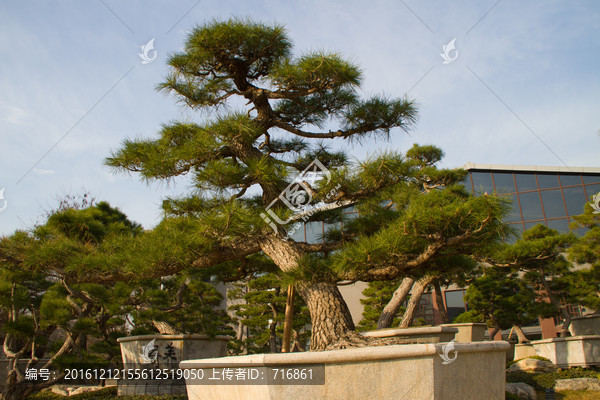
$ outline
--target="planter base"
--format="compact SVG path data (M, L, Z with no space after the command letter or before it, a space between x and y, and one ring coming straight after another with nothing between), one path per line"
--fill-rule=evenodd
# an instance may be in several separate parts
M119 338L124 368L133 370L154 369L175 369L180 361L199 358L221 357L225 355L228 338L223 336L211 337L204 335L142 335ZM186 394L185 381L174 379L150 380L136 379L134 380L119 380L117 391L118 395L171 395ZM154 362L144 363L144 356L149 357L155 360ZM149 348L153 340L154 347Z
M434 400L477 399L501 400L505 398L505 352L509 347L507 342L481 342L477 343L456 343L453 351L446 352L450 362L443 365L442 357L446 344L431 344L397 345L316 352L256 355L185 361L179 364L181 369L205 376L214 376L214 368L236 371L247 369L262 371L277 368L300 369L320 364L324 369L324 384L250 384L246 381L219 381L208 384L206 380L186 379L187 391L189 400L270 399L325 399L342 400L410 398L416 400Z
M561 338L556 338L540 340L531 342L535 350L537 355L550 359L556 365L561 368L567 368L579 366L587 367L594 366L600 366L600 335L585 335L583 336L576 336Z
M392 337L400 339L405 339L405 344L411 343L413 344L451 342L454 338L459 329L453 327L437 326L431 327L394 328L390 328L364 332L362 332L362 335L374 338L385 338Z

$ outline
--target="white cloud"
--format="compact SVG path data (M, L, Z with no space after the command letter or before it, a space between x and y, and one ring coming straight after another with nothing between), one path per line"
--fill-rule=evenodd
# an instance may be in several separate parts
M30 120L32 115L24 109L19 107L8 104L4 102L0 102L0 119L6 122L17 125L30 125Z
M43 169L39 168L35 168L31 171L35 174L45 176L55 174L55 171L53 170Z

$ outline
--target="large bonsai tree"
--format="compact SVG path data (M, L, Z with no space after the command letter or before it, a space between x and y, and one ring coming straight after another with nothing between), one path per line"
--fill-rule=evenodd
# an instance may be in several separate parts
M191 30L182 52L171 55L168 62L172 70L158 89L173 94L189 108L202 112L203 122L173 122L163 125L158 138L128 140L105 161L116 170L139 173L144 180L167 180L190 173L195 187L188 197L165 200L164 207L167 217L141 245L139 255L112 276L116 278L143 271L156 276L172 274L191 265L200 269L222 264L243 276L247 257L263 251L281 270L295 279L295 287L308 307L312 321L311 349L323 349L337 342L356 344L364 341L356 332L347 306L335 284L340 280L378 280L397 279L437 258L472 250L486 237L496 236L503 210L494 197L471 198L452 184L462 177L459 171L438 170L433 166L441 157L441 151L431 146L412 148L406 155L389 151L357 164L350 163L344 151L334 151L324 144L326 140L340 148L369 139L383 139L412 128L418 114L413 102L404 98L395 99L382 95L362 99L358 93L362 75L358 66L335 53L309 52L293 57L291 43L282 27L232 19L226 22L212 22ZM299 221L319 220L331 223L342 221L340 209L352 206L368 210L362 226L343 231L331 231L322 242L309 244L291 239Z

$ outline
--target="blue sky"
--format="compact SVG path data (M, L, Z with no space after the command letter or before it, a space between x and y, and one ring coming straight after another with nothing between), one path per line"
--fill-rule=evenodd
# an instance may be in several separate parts
M416 100L420 110L419 122L410 135L395 131L390 143L370 142L349 149L358 160L383 148L406 150L414 143L439 145L446 153L443 167L463 166L466 162L529 165L558 165L600 167L600 5L596 0L566 1L537 0L425 1L410 0L334 1L127 1L108 0L36 2L5 0L0 5L0 184L5 200L0 199L0 234L7 235L17 229L29 229L66 194L78 194L87 189L95 198L108 201L148 229L161 218L161 199L189 191L187 181L145 184L136 176L113 174L102 162L126 138L155 136L161 124L177 119L196 120L203 118L179 106L173 98L153 90L166 74L166 55L181 49L189 29L206 21L236 16L285 25L297 52L320 49L338 52L358 63L364 72L364 94L407 95ZM156 60L144 65L138 55L141 46L155 37ZM443 65L442 46L454 38L457 52L448 53L455 61Z

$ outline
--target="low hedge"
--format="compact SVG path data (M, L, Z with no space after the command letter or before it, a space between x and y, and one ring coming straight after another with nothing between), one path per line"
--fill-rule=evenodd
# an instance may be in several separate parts
M68 397L57 394L50 391L46 391L38 392L27 397L27 400L66 400L64 399L73 400L187 400L187 395L165 395L161 396L139 395L117 396L117 387L109 387L98 391L88 392Z

